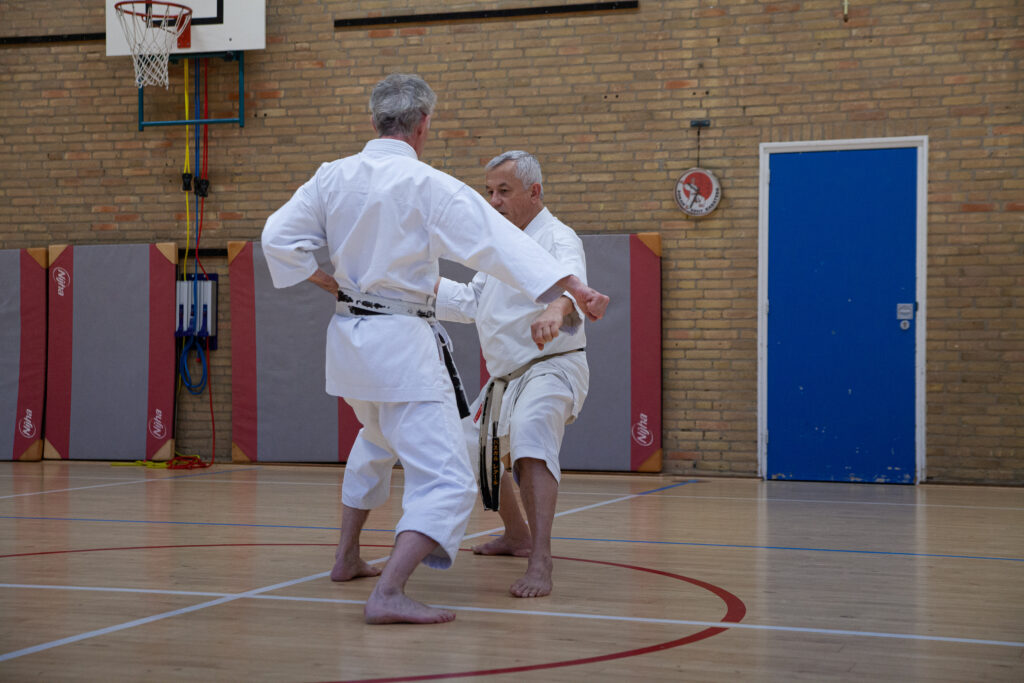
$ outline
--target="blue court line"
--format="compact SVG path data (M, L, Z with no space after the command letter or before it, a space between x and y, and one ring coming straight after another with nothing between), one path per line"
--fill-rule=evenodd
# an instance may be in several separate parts
M243 523L227 523L188 521L142 520L99 518L78 518L31 516L0 515L0 519L8 519L42 521L93 522L168 525L205 526L243 527L252 528L274 528L339 531L341 527L308 526L302 525L261 524ZM660 488L631 495L636 496L646 495L678 487L699 480L689 480ZM144 482L192 476L200 476L204 474L216 474L211 472L186 475L150 480L138 480ZM395 529L375 529L367 528L363 531L372 531L394 533Z
M634 495L640 496L644 495L648 495L680 487L681 486L692 483L700 483L701 480L695 479L680 482L659 488L639 493Z
M31 492L5 495L0 495L0 500L58 493L63 493L127 485L156 483L194 477L211 476L227 473L227 469L222 471L211 471L177 474L161 477L125 479L118 479L100 484L93 484L54 489L45 489ZM260 468L257 467L251 467L241 471Z
M703 543L699 542L686 542L639 540L571 537L558 537L552 536L552 540L580 541L661 545L686 546L721 548L794 551L859 554L929 558L958 559L991 560L1017 562L1024 562L1024 558L999 557L995 556L978 556L924 553L917 553L894 551L881 551L846 549L755 545Z
M565 537L553 536L551 540L655 545L757 550L776 550L810 552L858 554L886 556L897 556L923 558L984 560L997 561L1024 562L1024 558L904 552L788 546L775 546L669 541L639 540L610 538ZM43 521L86 522L223 527L268 528L339 531L341 527L211 522L183 521L162 521L92 518L76 518L0 515L0 519ZM388 533L395 533L394 529L366 528L362 531Z
M559 537L553 536L552 540L682 546L762 550L779 550L812 552L857 554L947 559L964 559L1020 562L1024 562L1024 558L921 553L824 548L730 544L598 538L568 537ZM194 526L214 526L260 528L276 528L339 531L340 527L235 523L199 522L193 521L187 522L85 518L39 517L0 515L0 519L10 519L44 521L64 521L175 525ZM626 499L661 492L692 483L698 483L702 480L692 479L639 493L626 495ZM394 533L394 529L368 529L363 531Z

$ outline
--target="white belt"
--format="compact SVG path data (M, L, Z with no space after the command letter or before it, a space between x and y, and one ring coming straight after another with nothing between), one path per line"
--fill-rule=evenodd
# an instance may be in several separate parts
M339 288L337 296L338 302L336 312L342 314L348 314L360 316L382 314L397 314L420 318L430 321L436 320L434 297L429 297L425 303L419 303L383 297L355 291Z
M470 414L465 390L453 358L453 344L449 335L436 318L434 307L434 298L430 297L422 304L372 295L339 288L336 314L360 317L380 315L402 315L422 319L429 323L433 331L440 358L443 362L451 380L460 417L465 418Z

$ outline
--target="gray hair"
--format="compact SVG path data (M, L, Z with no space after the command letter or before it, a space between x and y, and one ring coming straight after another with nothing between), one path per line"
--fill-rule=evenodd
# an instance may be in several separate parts
M535 183L541 185L541 199L543 199L542 173L539 161L530 153L519 150L512 150L503 153L493 158L485 167L485 171L490 171L504 163L510 161L515 163L514 176L522 182L524 188L528 189Z
M436 104L436 95L425 81L416 75L406 74L391 74L375 85L370 98L370 109L374 125L379 135L407 137L411 135L424 117L431 114Z

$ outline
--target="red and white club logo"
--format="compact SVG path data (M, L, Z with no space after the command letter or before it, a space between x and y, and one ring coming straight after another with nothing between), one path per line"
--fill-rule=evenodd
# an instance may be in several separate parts
M717 178L712 172L701 168L691 168L683 173L677 182L675 190L675 198L682 211L691 216L697 217L706 216L716 209L721 198L721 187Z
M57 295L64 297L66 288L70 287L71 281L70 273L63 267L58 266L52 269L52 276L57 286Z
M167 435L167 427L163 419L163 414L160 409L156 409L153 417L149 423L149 430L152 436L157 439L164 439Z
M23 437L27 439L34 439L37 433L37 428L33 418L33 413L31 409L26 408L25 412L21 419L18 422L18 430Z
M643 447L647 447L652 445L654 440L654 435L648 427L648 416L644 413L640 413L640 417L638 421L632 425L631 432L632 439L639 445Z

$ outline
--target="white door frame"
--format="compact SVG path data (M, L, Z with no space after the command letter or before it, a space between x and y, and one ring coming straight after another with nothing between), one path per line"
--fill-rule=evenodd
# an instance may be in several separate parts
M768 143L761 143L759 147L760 163L759 171L758 322L757 434L758 476L763 479L766 475L767 437L767 333L768 329L767 300L768 274L769 158L772 153L783 153L905 148L917 148L916 299L918 306L915 316L915 446L916 471L915 484L926 479L926 455L925 432L926 409L925 382L927 262L927 180L928 136L909 136L902 137Z

